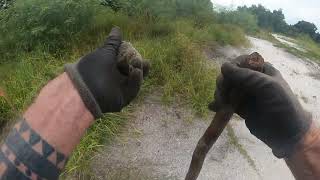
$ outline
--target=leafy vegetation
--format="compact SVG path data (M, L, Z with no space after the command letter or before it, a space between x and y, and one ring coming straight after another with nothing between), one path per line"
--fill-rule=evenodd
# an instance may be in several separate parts
M257 17L257 23L260 28L265 29L276 32L286 32L286 31L288 27L287 23L285 21L285 17L281 9L272 11L272 12L261 5L255 6L257 5L253 5L250 7L245 7L247 6L239 7L238 6L238 11L243 12L248 12Z
M110 30L114 26L119 26L122 30L125 39L133 43L146 59L150 59L151 67L150 77L145 81L142 92L147 92L151 89L161 87L163 94L163 100L170 103L179 97L193 108L198 115L206 115L208 102L212 100L215 87L216 67L208 65L201 49L209 45L222 44L242 45L247 43L242 29L229 23L218 21L210 0L168 0L164 1L150 0L124 0L116 1L108 0L104 1L92 0L16 0L9 8L0 10L0 86L6 89L7 95L13 107L21 113L32 101L41 87L54 77L63 72L63 64L76 60L101 45ZM88 167L92 154L103 144L107 143L119 130L134 107L128 107L124 112L116 114L109 114L96 122L90 129L70 159L64 177L73 174L82 179L88 179ZM13 115L8 105L0 105L0 112L5 115L7 121Z
M247 11L222 11L221 13L220 11L218 18L219 22L224 23L228 22L228 23L237 25L249 33L254 33L258 31L258 21L256 16Z
M90 5L90 0L71 1L59 0L52 1L36 0L29 0L27 1L17 0L14 6L4 11L0 19L0 37L2 37L0 43L0 53L6 56L10 59L18 52L22 51L29 52L37 49L41 49L56 53L67 48L70 48L73 39L80 33L88 29L94 21L94 13L96 9L95 5Z
M13 116L13 111L9 103L5 97L1 96L0 97L0 108L1 106L0 111L0 128L3 128L6 123L7 119Z
M294 27L296 32L308 35L315 41L318 43L320 43L320 34L318 33L317 32L318 29L317 28L315 25L315 24L305 21L299 21L298 23L293 26Z
M272 32L279 33L294 37L298 37L302 35L307 35L311 37L315 42L320 43L320 35L317 31L317 27L313 23L305 21L300 21L293 25L290 25L285 22L285 17L282 11L282 9L276 10L271 11L260 4L258 5L252 5L251 7L243 6L238 7L235 11L229 11L223 10L220 14L221 20L227 22L236 24L240 26L248 32L252 34L259 33L259 29Z

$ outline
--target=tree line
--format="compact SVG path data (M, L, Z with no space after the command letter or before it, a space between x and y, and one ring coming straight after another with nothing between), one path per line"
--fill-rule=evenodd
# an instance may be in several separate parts
M100 0L101 4L109 7L116 12L121 11L131 16L143 16L152 18L157 17L164 17L169 19L183 17L189 17L195 19L198 24L200 25L206 22L217 20L223 23L237 24L248 32L254 32L261 28L278 33L282 33L291 36L295 36L302 33L310 36L316 42L320 43L320 35L317 31L317 27L312 22L304 21L300 21L294 25L290 25L285 22L285 17L281 9L271 11L263 6L262 5L242 6L238 7L236 11L228 12L224 11L219 13L213 11L213 6L211 0L133 0ZM6 9L10 7L14 0L0 0L0 9Z
M243 6L237 8L237 11L244 13L249 13L255 16L256 18L257 24L260 28L269 30L275 32L282 33L291 36L295 36L302 33L305 34L309 35L313 40L319 43L320 43L320 34L316 31L318 30L315 24L314 23L302 20L293 25L290 25L285 22L285 17L282 11L282 9L270 11L270 10L261 5L252 5L251 7Z
M213 17L222 23L228 22L233 24L237 24L247 31L252 32L257 31L259 28L278 33L282 33L291 36L295 36L299 34L307 34L316 42L320 43L320 34L316 31L318 30L315 24L307 21L300 21L293 25L287 24L282 9L270 11L270 10L261 5L253 5L249 7L245 6L241 6L237 8L237 11L231 12L221 12L217 14L212 8L212 2L209 0L161 0L163 1L155 0L104 0L103 4L110 7L115 11L123 10L130 14L151 14L157 16L161 16L173 18L176 17L198 17L198 21L203 21L212 20Z
M114 11L118 11L122 10L127 13L131 15L138 15L151 14L155 16L171 17L171 18L175 17L188 16L196 16L213 15L213 6L211 0L160 0L162 1L156 0L104 0L101 4L111 7Z

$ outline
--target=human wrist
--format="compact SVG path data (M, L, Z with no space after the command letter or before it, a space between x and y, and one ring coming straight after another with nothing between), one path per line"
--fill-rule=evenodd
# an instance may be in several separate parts
M39 134L45 140L64 154L69 155L78 143L88 127L93 123L94 119L93 115L88 110L85 106L80 96L65 72L50 82L43 88L33 104L28 109L25 113L24 117L31 128Z
M312 179L319 179L320 177L320 172L318 160L320 157L319 158L320 142L320 130L318 125L314 122L313 121L310 127L310 128L307 132L299 142L294 150L294 154L293 152L288 158L285 158L285 161L296 179L299 180Z
M286 159L291 159L298 155L302 154L307 151L320 141L320 128L318 124L314 121L311 121L310 127L308 130L300 140L295 147L291 156Z

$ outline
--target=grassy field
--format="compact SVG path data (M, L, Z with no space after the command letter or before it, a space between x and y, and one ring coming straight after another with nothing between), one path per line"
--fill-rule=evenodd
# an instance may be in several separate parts
M162 16L150 17L150 15L140 16L129 15L120 11L116 12L91 0L71 1L54 0L50 1L32 0L17 0L14 6L7 11L0 11L0 36L4 37L0 41L0 87L5 89L7 100L1 98L0 115L4 123L18 113L13 113L15 108L21 115L45 84L63 71L63 65L69 62L73 62L102 44L110 30L114 26L118 26L122 29L125 40L132 42L145 58L149 60L152 68L149 76L144 83L140 98L155 88L163 90L163 103L169 103L180 98L193 108L195 113L205 117L208 111L206 106L213 98L217 69L207 63L202 49L210 44L222 45L229 44L238 46L244 44L246 40L243 32L240 28L230 25L215 22L214 18L200 24L195 18L178 17L173 20ZM88 167L92 155L102 146L110 142L130 116L130 114L136 107L130 106L120 113L106 115L100 119L90 128L70 159L63 177L72 174L79 179L89 179L90 173Z

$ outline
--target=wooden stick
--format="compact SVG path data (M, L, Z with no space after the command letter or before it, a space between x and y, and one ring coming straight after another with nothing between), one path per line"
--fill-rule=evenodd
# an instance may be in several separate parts
M190 167L186 177L185 180L196 180L202 168L203 163L206 156L208 152L221 134L230 120L233 114L233 112L229 112L219 111L215 115L213 120L210 125L207 129L206 131L199 141L193 154L193 155Z

